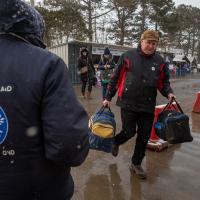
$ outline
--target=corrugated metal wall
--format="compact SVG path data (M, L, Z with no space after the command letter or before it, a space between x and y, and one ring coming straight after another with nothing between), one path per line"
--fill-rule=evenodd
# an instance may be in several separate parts
M70 77L73 84L79 84L80 82L80 78L78 73L77 64L77 60L78 62L80 48L85 47L89 50L90 54L92 54L92 48L93 46L99 49L101 48L103 53L104 47L109 45L92 43L83 42L73 41L68 43L67 43L50 48L49 50L57 55L62 58L67 65L70 73ZM130 49L130 47L121 47L114 45L110 45L111 49L116 52L117 51L121 52L121 53L126 50ZM96 64L99 62L98 60Z
M49 49L49 51L53 52L54 53L63 59L64 61L67 65L68 67L68 44L64 44L62 45L56 46Z
M76 65L78 57L78 49L76 52L76 45L72 44L65 44L57 46L56 46L49 49L49 50L57 55L63 59L67 66L69 70L71 80L73 84L77 84L81 82L80 81L79 77L77 73L77 69Z
M68 52L69 57L68 57L69 59L68 64L71 77L72 83L75 84L79 84L80 82L80 77L78 73L78 70L77 65L79 56L80 48L85 47L87 47L91 54L91 45L79 43L69 43L68 46Z
M71 79L73 84L77 84L80 83L80 79L78 73L77 66L77 62L79 54L79 50L77 46L78 45L71 43L73 44L68 44L69 56L69 69L71 77Z
M78 74L77 63L79 55L79 51L81 47L86 46L78 43L72 43L74 42L66 44L56 46L51 48L49 48L49 50L57 55L62 58L67 65L67 66L69 70L71 80L73 84L79 84L80 82L80 78Z

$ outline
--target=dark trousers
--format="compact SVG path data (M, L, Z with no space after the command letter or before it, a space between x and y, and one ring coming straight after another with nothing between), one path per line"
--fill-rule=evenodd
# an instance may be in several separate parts
M121 109L121 111L122 129L120 133L115 136L115 142L118 146L124 143L134 136L137 132L137 135L134 153L132 157L132 163L136 165L140 165L145 155L145 152L148 141L150 137L153 122L154 116L154 114L142 112L136 112L124 109Z
M92 78L89 77L87 73L83 74L81 74L81 78L82 86L81 90L82 94L85 94L86 86L88 82L88 92L91 92L92 90L92 86L93 82Z
M102 96L104 100L105 98L107 89L108 83L102 83L104 82L101 83L102 87Z

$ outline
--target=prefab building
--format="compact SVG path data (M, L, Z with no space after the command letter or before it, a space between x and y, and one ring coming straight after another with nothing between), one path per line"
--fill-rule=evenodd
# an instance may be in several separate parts
M85 47L89 50L89 52L92 56L92 58L94 65L98 65L98 64L100 60L101 56L104 52L105 47L109 48L111 53L113 56L115 62L117 63L118 60L121 54L126 51L132 48L134 48L129 46L111 45L105 44L100 44L88 42L74 41L70 42L55 46L49 48L49 50L57 55L63 59L67 66L69 70L72 83L76 84L80 83L79 75L78 74L77 63L80 52L80 48Z

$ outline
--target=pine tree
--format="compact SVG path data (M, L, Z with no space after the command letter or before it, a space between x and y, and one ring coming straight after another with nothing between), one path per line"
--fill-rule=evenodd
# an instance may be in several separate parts
M69 38L84 40L86 38L87 32L86 25L84 21L83 17L81 13L81 8L77 1L75 0L46 0L45 2L44 0L44 5L40 5L40 6L36 8L41 12L45 19L46 25L46 31L47 33L45 39L46 37L47 44L56 44L65 42L69 40Z
M127 44L132 44L132 37L134 20L135 12L137 7L137 3L139 2L132 0L123 0L125 1L117 0L111 0L110 3L110 7L113 8L113 12L115 13L114 17L112 19L112 24L110 28L107 30L113 35L109 37L111 38L109 39L114 39L116 40L115 43L118 44L122 45Z

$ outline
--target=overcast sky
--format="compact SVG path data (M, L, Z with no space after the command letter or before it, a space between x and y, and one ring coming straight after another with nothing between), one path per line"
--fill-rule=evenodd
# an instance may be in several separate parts
M187 5L191 5L191 6L200 8L200 1L198 0L172 0L174 1L176 5L183 4Z

